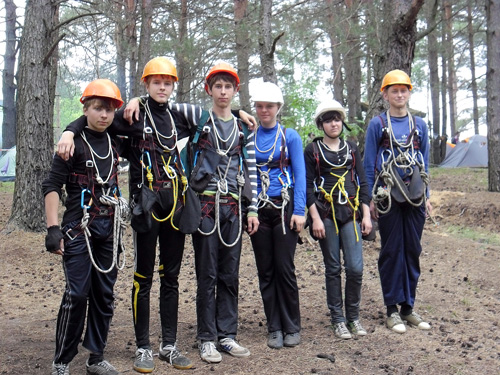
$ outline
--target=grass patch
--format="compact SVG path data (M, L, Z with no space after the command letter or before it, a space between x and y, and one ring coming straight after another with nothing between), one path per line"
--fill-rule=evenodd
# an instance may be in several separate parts
M442 178L446 179L448 177L456 177L458 176L463 179L464 182L473 181L475 186L476 185L483 189L487 190L488 186L488 168L449 168L431 167L429 169L431 180L431 188L432 186L432 179L437 179Z
M15 182L13 181L11 182L0 182L0 193L8 193L13 194L14 192L14 186Z
M466 239L485 244L500 245L500 235L491 233L491 232L477 228L465 227L454 225L447 225L442 227L447 233L452 234L456 237Z

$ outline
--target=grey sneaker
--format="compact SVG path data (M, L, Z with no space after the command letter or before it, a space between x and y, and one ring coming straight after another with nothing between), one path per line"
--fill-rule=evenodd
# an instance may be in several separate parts
M403 321L407 321L409 325L414 326L422 330L430 330L431 328L430 324L424 321L420 315L415 312L410 313L412 314L406 315L400 315Z
M363 336L367 335L367 331L364 329L359 320L356 320L348 323L348 327L352 334L358 336Z
M283 347L283 336L282 331L278 330L279 331L270 332L268 335L268 339L267 343L268 347L275 349L279 349Z
M349 331L346 326L345 322L337 322L339 323L334 323L333 326L335 336L342 339L351 339L352 337L351 333Z
M143 373L151 373L155 367L153 359L153 354L151 349L137 348L135 355L135 360L133 365L133 369L138 372Z
M213 341L207 341L199 344L200 355L201 359L209 363L217 363L221 362L222 358L221 354L218 352Z
M118 375L119 373L108 361L104 360L96 364L90 365L89 366L88 362L86 363L87 375Z
M289 333L285 335L284 342L283 341L284 346L289 347L293 347L299 345L301 337L300 332L296 332L294 333Z
M57 363L52 363L52 368L51 375L70 375L69 366L69 364L60 363L56 364Z
M186 357L177 349L176 345L167 345L163 346L163 342L160 346L159 354L159 358L170 363L174 367L178 369L189 369L193 367L192 362Z
M399 312L394 312L387 318L386 323L387 327L393 331L401 334L406 332L406 328L403 321L400 316Z
M219 341L219 345L221 350L235 357L247 357L250 355L250 351L246 348L238 344L234 339L230 338L224 338Z

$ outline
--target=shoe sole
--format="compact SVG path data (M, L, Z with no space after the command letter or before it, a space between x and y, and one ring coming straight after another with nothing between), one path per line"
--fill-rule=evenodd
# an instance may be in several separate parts
M200 358L204 361L208 363L220 363L222 360L222 358L215 360L211 360L207 358Z
M250 356L251 353L250 352L241 354L232 353L228 351L222 350L221 351L230 355L237 358L242 358Z
M187 369L191 369L194 365L193 363L189 363L191 364L185 366L173 364L171 364L174 368L182 370ZM165 357L159 354L159 359L168 363L170 363L168 357Z
M138 372L141 373L149 373L153 372L155 368L149 369L151 368L144 369L146 368L141 368L134 366L133 365L133 369Z

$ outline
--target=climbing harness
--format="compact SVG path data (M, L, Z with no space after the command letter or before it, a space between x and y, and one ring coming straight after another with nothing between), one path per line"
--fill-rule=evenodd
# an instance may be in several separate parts
M243 170L243 160L241 147L239 154L239 170L236 179L238 190L238 233L235 239L232 243L228 244L224 239L221 232L220 217L220 210L221 196L226 196L230 194L228 186L227 177L234 154L228 155L233 150L237 140L243 135L240 131L236 119L233 115L233 127L230 134L226 139L222 138L218 130L210 109L209 115L212 125L215 142L215 151L222 157L227 157L228 161L224 172L221 169L221 165L217 165L216 169L218 174L217 189L215 196L214 208L215 212L214 217L214 226L210 231L204 232L198 227L198 232L205 236L211 236L216 230L221 243L226 247L232 247L237 244L241 236L242 230L242 191L245 184L245 178ZM203 147L209 147L210 143L205 140ZM210 129L206 124L204 133L208 133ZM195 154L195 160L194 165L196 165L196 161L199 151ZM223 145L227 149L222 149ZM229 146L226 144L230 142Z
M106 274L112 271L115 267L119 270L123 269L125 265L125 248L122 241L124 232L126 228L126 221L128 221L130 216L130 211L126 199L121 196L121 192L116 185L112 190L110 183L112 176L116 176L116 160L113 155L111 141L109 134L107 134L109 147L108 154L104 157L97 154L82 131L81 138L85 143L90 153L91 159L86 161L87 176L82 176L74 174L75 181L84 183L87 187L82 189L81 196L81 207L83 211L83 215L79 226L84 235L90 259L93 265L98 272ZM91 216L97 216L102 214L109 216L114 215L113 222L113 259L109 269L103 269L98 266L94 258L92 248L90 242L91 233L88 227ZM105 161L109 158L111 161L109 173L105 181L101 178L95 158ZM99 198L98 203L94 190L94 181L101 188L102 194ZM89 212L93 204L101 203L102 205L109 206L110 210L104 210L96 206L94 212ZM85 194L90 195L89 203L85 205ZM119 255L122 252L123 258L120 264ZM65 232L70 239L75 238L70 236L69 231Z
M290 200L290 195L288 190L292 185L289 173L287 168L288 164L286 140L286 127L284 131L280 124L278 124L273 145L268 150L259 150L258 145L257 137L258 131L255 134L255 148L262 154L270 153L267 161L262 163L257 163L257 168L261 181L261 191L258 195L257 200L257 208L259 209L270 206L281 211L282 230L284 235L286 234L285 215L286 206L287 206ZM278 178L282 186L280 192L281 198L281 202L275 202L267 194L271 183L269 174L273 168L279 168L280 172ZM280 134L281 138L280 157L279 161L273 163L273 159ZM263 169L265 166L266 170Z
M425 170L425 165L418 141L418 131L415 125L413 117L408 112L409 122L409 135L406 143L400 143L395 138L389 113L387 111L387 122L388 126L386 126L381 116L379 116L382 122L383 130L384 134L381 143L383 150L381 154L381 169L376 176L372 193L372 198L379 213L384 214L388 213L392 206L392 199L396 199L400 203L406 202L413 206L418 207L427 201L425 191L430 181L429 175ZM402 179L398 170L402 170L410 179L409 187ZM423 182L423 189L419 188Z
M353 172L355 167L355 161L353 153L348 144L345 140L343 145L336 151L332 151L323 141L319 140L317 142L313 142L314 156L316 160L317 177L313 181L316 193L320 193L323 197L325 201L329 203L331 208L333 221L335 226L337 236L339 233L338 225L335 213L335 203L342 205L347 205L353 210L353 223L356 236L356 242L360 241L356 223L357 214L360 204L359 197L360 185L358 176ZM346 177L350 172L356 187L356 195L351 199L345 187ZM345 152L345 156L338 165L327 159L322 148L332 152L336 152L339 156ZM327 172L337 180L328 192L324 187L325 179L323 175ZM320 159L324 161L329 166L322 174L320 164ZM353 162L352 166L348 166L346 162L351 155ZM338 193L337 202L335 202L335 193Z

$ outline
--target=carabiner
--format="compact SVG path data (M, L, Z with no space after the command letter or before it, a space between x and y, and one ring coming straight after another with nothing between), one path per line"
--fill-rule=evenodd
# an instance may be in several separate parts
M89 209L91 206L91 201L92 199L90 190L89 190L85 188L85 189L82 190L81 195L81 208L84 209ZM84 197L86 192L87 193L90 195L91 199L89 201L89 205L84 205L85 199Z

